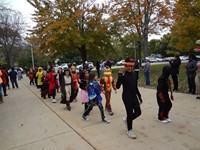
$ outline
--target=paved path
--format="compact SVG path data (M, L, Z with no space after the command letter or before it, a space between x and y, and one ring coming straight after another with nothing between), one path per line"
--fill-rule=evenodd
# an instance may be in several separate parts
M112 94L112 105L115 116L110 116L106 115L110 120L111 124L105 124L101 122L99 108L94 108L90 115L90 121L84 121L81 116L84 108L80 101L71 104L72 108L70 112L66 110L65 105L58 103L55 104L51 103L50 99L41 99L39 90L34 86L30 86L27 78L25 78L19 82L20 88L8 90L8 96L4 98L5 103L0 105L0 150L105 150L125 150L129 149L142 150L200 150L200 101L195 99L196 95L191 95L178 93L174 93L175 100L170 115L173 123L167 124L163 124L157 121L157 114L156 91L151 89L140 88L144 102L142 105L142 115L134 121L134 130L137 136L137 139L129 139L126 134L126 130L124 125L122 122L122 118L125 114L124 107L121 98L121 88L117 94ZM60 95L58 94L56 99L60 102Z

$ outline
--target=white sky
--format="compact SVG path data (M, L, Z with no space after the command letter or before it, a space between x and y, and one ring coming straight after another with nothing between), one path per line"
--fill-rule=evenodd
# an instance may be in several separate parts
M34 8L25 0L0 0L0 4L2 2L6 4L6 6L10 7L10 8L18 11L22 13L22 14L25 18L27 25L28 23L29 28L30 28L34 26L34 22L31 19L32 15L31 17L31 14L34 13ZM151 39L160 39L160 36L158 35L151 35L153 36L149 37L149 41ZM106 1L104 0L98 0L98 2L102 1Z

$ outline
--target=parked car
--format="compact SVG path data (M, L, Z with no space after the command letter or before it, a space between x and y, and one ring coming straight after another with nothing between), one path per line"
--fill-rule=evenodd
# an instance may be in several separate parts
M90 70L94 68L94 66L93 62L87 62L89 69ZM77 65L76 68L78 70L82 68L83 68L83 64L79 64L81 65Z
M124 59L122 60L117 62L116 65L119 66L124 65L122 64L126 61Z

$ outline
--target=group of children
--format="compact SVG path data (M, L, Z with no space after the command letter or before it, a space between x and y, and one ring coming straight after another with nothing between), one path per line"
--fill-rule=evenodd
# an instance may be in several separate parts
M69 112L71 109L70 103L75 99L78 93L78 89L80 88L80 99L84 107L84 111L82 115L82 118L87 121L90 113L94 106L98 106L101 116L101 120L106 123L110 123L110 121L105 117L104 112L104 108L102 104L102 100L101 91L105 96L106 103L105 106L105 110L108 111L109 115L113 115L114 114L112 110L110 101L111 99L111 92L113 87L115 94L119 88L123 86L122 98L126 111L126 117L122 119L126 125L128 130L127 133L128 137L135 139L136 137L132 129L132 124L135 119L141 115L141 110L140 106L143 101L140 92L138 88L137 80L138 80L136 73L134 71L134 59L130 58L127 58L124 64L124 68L119 71L118 75L118 79L116 85L112 73L112 72L109 66L105 66L104 73L103 77L100 78L100 82L98 82L98 78L96 74L87 70L82 71L78 76L75 67L66 68L63 73L56 73L53 66L48 74L43 71L43 76L42 74L41 80L43 83L41 87L41 96L45 99L47 94L53 96L53 100L55 99L55 95L57 86L60 87L61 97L61 103L66 105ZM173 96L171 88L171 84L169 79L170 71L170 66L164 66L162 72L162 74L158 80L157 93L157 102L159 107L158 116L158 120L164 123L171 122L168 115L170 110L172 106L171 100L173 100ZM59 82L57 84L56 82L58 78L59 78ZM170 97L168 93L170 89ZM37 74L39 80L39 74L35 73ZM55 77L58 75L59 77Z

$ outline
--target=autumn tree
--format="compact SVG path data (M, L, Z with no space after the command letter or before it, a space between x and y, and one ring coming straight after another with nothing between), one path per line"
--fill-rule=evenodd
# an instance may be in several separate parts
M18 12L8 8L2 5L0 5L0 44L2 52L4 56L6 63L7 61L8 66L13 66L14 61L16 54L15 47L17 47L20 45L21 39L21 32L23 31L25 23L24 25L24 23L23 16Z
M198 0L178 0L175 5L174 13L173 14L174 24L171 31L172 31L172 41L174 45L177 49L185 50L189 50L194 49L196 40L200 39L200 1Z
M143 44L144 48L144 55L147 56L148 54L148 36L151 34L159 34L159 32L165 29L170 26L171 10L170 12L173 3L170 2L170 0L111 0L110 4L111 8L110 15L113 21L113 26L116 26L117 30L122 37L126 34L135 33L137 34L137 39L133 39L137 41L140 52L141 52L142 46Z
M83 63L90 57L100 57L107 52L112 51L112 48L110 32L108 29L108 21L105 16L106 11L107 7L104 5L97 4L93 1L89 0L67 0L69 1L57 0L53 1L49 0L44 1L36 0L27 0L35 8L35 12L33 15L33 19L37 24L31 32L32 36L31 41L36 44L40 44L39 45L38 53L43 54L47 53L51 56L55 56L66 52L69 53L77 50L80 52Z

